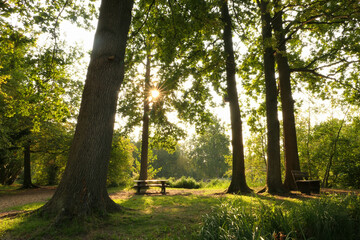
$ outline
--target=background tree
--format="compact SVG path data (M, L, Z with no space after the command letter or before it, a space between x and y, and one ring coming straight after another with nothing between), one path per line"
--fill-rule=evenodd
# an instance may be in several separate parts
M129 186L131 182L132 166L134 161L133 152L135 148L134 144L129 141L131 140L123 138L118 130L114 134L112 144L112 148L107 177L107 186L117 187L119 186L124 187Z
M34 136L31 152L33 161L32 162L32 173L35 184L44 185L58 185L65 168L71 142L73 138L74 130L73 124L67 123L46 122L42 126L40 131L33 134Z
M179 178L183 176L194 176L193 170L198 170L193 168L191 163L186 154L183 145L177 145L177 146L174 152L170 153L164 149L154 149L153 152L156 157L152 165L154 169L162 169L156 173L156 178L171 178L169 177Z
M188 154L189 160L192 164L194 169L197 174L192 177L199 179L203 179L222 178L228 169L228 165L225 161L225 156L230 155L229 144L230 146L230 141L229 137L225 133L225 129L218 118L213 120L214 123L207 128L202 134L194 136L194 138L189 141L188 146L191 146L191 149L188 149Z
M38 44L38 33L30 28L21 29L6 23L1 27L1 40L2 46L0 50L4 56L1 60L0 64L2 67L1 73L6 77L0 84L1 117L1 128L4 134L6 144L2 145L2 161L0 168L4 168L7 164L7 153L24 147L24 179L23 188L34 187L31 181L30 160L31 148L36 137L36 133L40 131L43 125L50 121L55 122L62 122L75 111L67 106L71 101L75 107L76 103L72 102L74 98L66 98L63 96L75 96L78 91L74 86L80 86L77 81L70 80L68 67L75 62L82 56L76 48L66 48L63 44L57 43L64 48L55 55L52 44L43 46ZM19 171L14 169L11 179L15 179Z

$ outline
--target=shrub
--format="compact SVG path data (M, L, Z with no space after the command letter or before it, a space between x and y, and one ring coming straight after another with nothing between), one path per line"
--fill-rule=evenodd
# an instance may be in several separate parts
M129 185L131 180L131 167L134 160L132 154L134 147L132 143L131 143L129 139L125 139L118 135L115 135L113 139L112 146L111 157L110 159L107 180L107 185L110 187L119 187L117 186L125 187Z
M194 178L188 177L184 177L184 176L179 179L175 181L171 181L169 178L169 181L170 187L177 188L197 189L201 187L201 183L197 182Z

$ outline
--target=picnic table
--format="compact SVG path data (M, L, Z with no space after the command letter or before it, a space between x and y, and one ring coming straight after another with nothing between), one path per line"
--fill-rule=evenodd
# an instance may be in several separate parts
M151 187L161 187L161 192L164 196L166 193L166 187L169 186L168 181L169 180L164 180L160 179L158 180L154 179L152 180L134 180L135 184L134 188L136 189L136 194L142 194L141 189L147 189Z

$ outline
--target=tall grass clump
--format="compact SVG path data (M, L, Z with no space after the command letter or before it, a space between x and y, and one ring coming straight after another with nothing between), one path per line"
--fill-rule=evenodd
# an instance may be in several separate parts
M289 205L275 205L267 204L261 200L256 201L251 204L240 200L230 201L225 202L214 208L212 213L205 216L203 222L199 237L199 239L275 239L283 240L290 239L308 239L345 240L360 239L360 208L359 210L360 201L359 197L352 196L339 198L326 198L310 200L294 205L290 209Z
M179 179L175 180L168 179L171 181L169 181L170 187L177 188L195 189L197 189L201 187L202 185L201 183L196 181L194 178L190 177L187 177L183 176Z
M335 196L331 197L324 197L322 199L304 202L298 207L292 210L293 220L293 226L303 237L303 239L326 239L330 240L345 239L360 239L360 198L357 196L348 196L344 197Z
M223 202L220 206L216 207L212 213L205 216L203 226L200 232L199 239L274 239L274 237L280 235L285 236L284 232L290 233L290 227L288 224L288 217L280 207L274 205L270 206L259 201L258 204L251 204L238 200L230 202Z

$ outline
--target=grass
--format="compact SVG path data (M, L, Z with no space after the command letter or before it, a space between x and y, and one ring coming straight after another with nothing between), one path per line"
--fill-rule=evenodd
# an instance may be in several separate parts
M83 224L74 223L63 228L49 228L49 221L33 216L21 215L13 219L8 218L4 219L0 219L0 240L2 235L6 239L23 239L24 235L26 239L193 239L200 228L201 216L210 211L209 206L215 206L220 202L220 198L211 196L214 190L205 190L202 196L193 194L182 196L145 195L147 196L136 195L128 199L117 199L115 201L125 208L130 210L125 210L124 212L112 214L106 218L99 219L95 218L89 219ZM22 206L18 206L13 209L22 210L32 210L43 205L40 203Z
M359 196L345 196L339 197L335 195L331 197L327 196L319 199L314 199L297 202L272 200L274 201L265 201L259 198L252 202L244 202L241 198L225 202L215 208L213 212L207 215L204 219L204 223L199 236L200 239L284 239L310 239L343 240L360 239L360 200Z
M339 197L335 196L319 199L277 198L268 194L241 196L226 194L213 194L224 192L225 189L210 189L191 190L179 189L186 192L182 195L135 195L125 199L116 199L115 201L125 208L124 212L112 214L105 218L89 218L83 223L76 222L59 228L50 227L49 221L32 215L23 214L13 218L0 219L0 239L274 239L273 233L284 232L288 240L296 236L296 239L329 239L327 238L319 238L318 232L327 232L340 239L356 239L346 235L353 223L359 223L360 217L360 199L355 197ZM33 210L39 207L44 203L35 203L17 207L13 210ZM333 229L341 229L334 235ZM337 236L347 236L343 238Z

